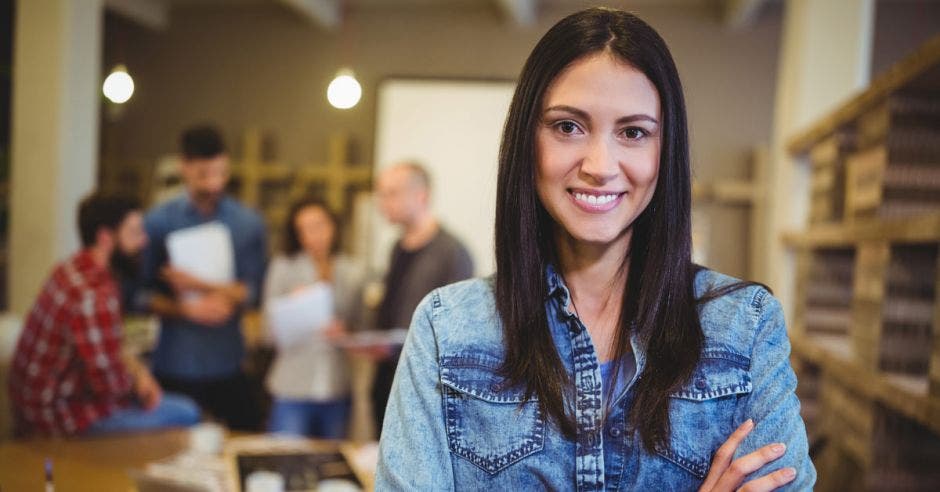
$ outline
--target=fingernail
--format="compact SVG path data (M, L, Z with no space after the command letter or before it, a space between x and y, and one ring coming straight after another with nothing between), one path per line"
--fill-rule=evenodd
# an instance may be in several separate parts
M794 478L796 474L796 470L793 468L786 468L784 469L783 470L783 474L785 479L790 479Z
M776 454L781 454L785 451L786 447L784 444L780 443L778 444L774 444L771 449Z
M753 427L753 421L752 419L748 419L743 423L742 427L746 428L744 429L749 429Z

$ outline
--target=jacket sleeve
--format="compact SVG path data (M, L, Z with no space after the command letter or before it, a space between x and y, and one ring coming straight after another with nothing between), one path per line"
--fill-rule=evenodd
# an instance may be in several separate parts
M419 304L415 313L395 376L385 416L380 444L375 490L454 490L452 464L449 453L444 423L437 342L433 326L435 315L435 305L439 306L439 295L435 290Z
M738 448L734 455L736 459L771 443L781 442L786 445L785 454L745 478L745 483L785 467L793 467L796 471L796 478L780 490L802 491L812 489L816 479L816 471L809 456L806 429L800 414L800 403L795 393L797 380L789 361L790 345L781 304L765 290L761 289L756 296L753 304L756 308L757 321L751 359L752 392L738 403L735 416L735 424L739 425L749 418L753 419L755 427Z

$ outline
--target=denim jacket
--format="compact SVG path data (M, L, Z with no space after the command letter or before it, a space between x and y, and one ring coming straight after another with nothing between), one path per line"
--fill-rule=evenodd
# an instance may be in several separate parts
M787 466L797 469L797 477L781 490L810 490L817 476L808 454L806 433L795 391L797 381L788 359L790 347L780 303L766 290L757 286L741 289L700 306L700 316L705 342L702 358L689 381L670 396L671 437L656 453L647 453L627 420L637 376L627 383L604 420L599 363L588 332L577 316L567 309L569 292L552 268L547 269L550 295L546 302L550 329L561 358L573 382L578 439L567 440L533 400L524 402L524 388L508 385L498 370L504 358L503 330L496 310L492 282L480 279L465 281L432 291L417 308L396 374L385 418L375 490L696 490L704 480L716 450L742 422L753 418L756 426L736 450L735 459L773 442L786 443L786 454L747 477L746 481ZM695 279L696 296L735 280L705 269ZM638 376L643 377L645 349L636 335L631 338Z

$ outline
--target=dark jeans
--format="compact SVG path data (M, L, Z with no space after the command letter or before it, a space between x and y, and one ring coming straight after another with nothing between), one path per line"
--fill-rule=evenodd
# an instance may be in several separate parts
M198 403L203 410L222 422L230 429L245 431L255 431L260 430L261 422L261 414L258 402L248 379L241 371L228 377L210 380L188 380L156 375L157 380L165 391L180 393L189 396Z
M176 427L187 427L199 423L200 419L199 407L187 397L172 393L165 392L160 402L155 408L148 410L143 408L136 404L118 410L109 416L95 422L85 431L87 435L100 435L114 433L137 432Z
M272 432L328 439L345 439L351 406L351 402L348 398L336 400L318 401L298 400L275 398L272 406L268 431Z
M375 420L376 438L381 437L384 417L393 382L398 363L399 357L397 354L388 360L377 363L372 388L373 413Z

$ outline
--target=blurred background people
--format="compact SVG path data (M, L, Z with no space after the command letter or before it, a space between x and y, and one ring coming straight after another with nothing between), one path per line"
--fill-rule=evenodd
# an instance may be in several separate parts
M266 250L265 226L262 217L225 193L230 174L229 160L221 134L214 126L200 125L185 130L180 137L181 171L185 185L185 193L150 210L145 217L145 226L151 241L143 257L142 280L147 289L137 300L160 317L160 334L153 356L153 371L163 387L191 396L207 411L233 429L252 430L260 427L261 412L248 379L242 369L245 347L242 331L242 315L244 308L256 305L264 271ZM167 251L167 238L175 232L211 223L221 224L230 235L235 281L227 282L208 281L172 265Z
M350 373L345 353L330 343L361 326L364 271L361 265L340 252L341 225L337 217L324 202L316 198L306 198L292 205L285 228L283 252L272 259L265 280L263 292L263 307L268 314L277 299L299 295L316 285L328 291L330 295L313 298L332 304L313 308L328 313L322 326L310 326L292 341L278 335L281 327L271 325L273 316L267 316L270 330L274 335L277 353L267 379L267 387L273 397L268 426L269 431L326 438L341 438L346 435L351 407Z
M431 185L428 173L419 163L407 162L386 168L377 179L376 194L381 213L391 223L401 227L401 236L394 246L385 280L384 297L378 309L376 324L378 329L409 328L414 309L432 289L472 277L473 263L469 253L462 243L441 225L430 208ZM373 410L377 432L380 436L386 407L399 357L399 349L376 354L377 362L372 390Z
M54 268L34 304L18 341L9 386L19 433L65 435L136 431L196 424L200 417L198 408L189 398L164 392L146 367L131 354L125 353L122 341L121 301L117 283L111 271L113 265L131 263L147 244L140 205L134 199L95 192L80 203L78 220L82 249Z

